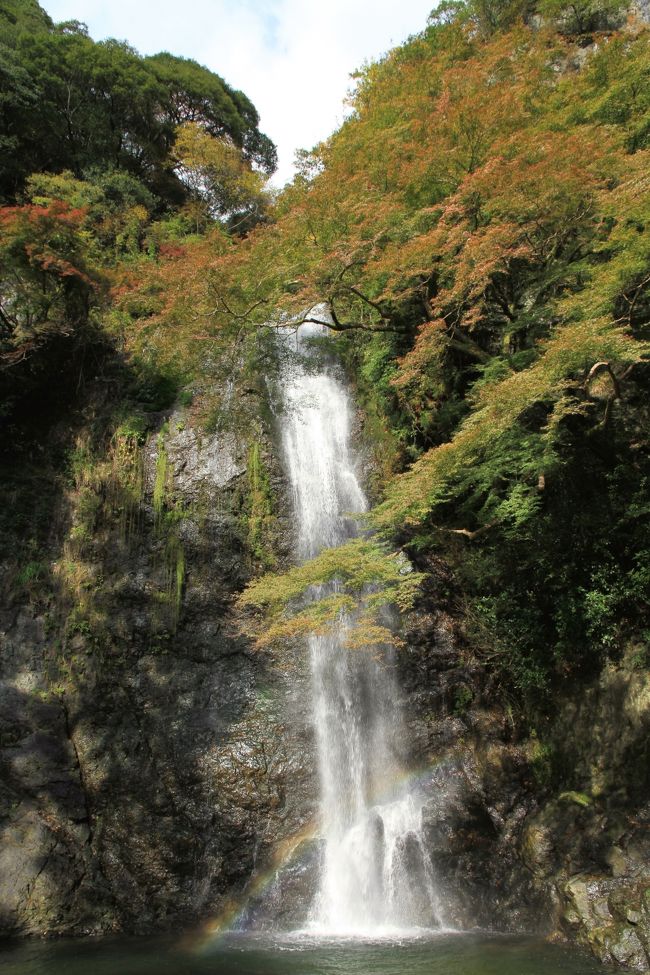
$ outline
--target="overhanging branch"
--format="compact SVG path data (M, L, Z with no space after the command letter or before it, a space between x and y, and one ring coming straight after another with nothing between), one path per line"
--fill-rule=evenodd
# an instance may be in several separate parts
M453 534L464 536L470 540L473 540L485 534L499 523L497 521L493 521L473 531L465 528L459 529L441 528L440 530Z

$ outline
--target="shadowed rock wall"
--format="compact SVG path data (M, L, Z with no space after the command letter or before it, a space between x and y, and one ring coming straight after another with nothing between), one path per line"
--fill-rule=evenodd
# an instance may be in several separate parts
M65 541L52 543L52 592L41 580L38 596L10 595L1 616L0 699L0 929L8 933L81 933L114 930L144 931L213 916L244 884L280 838L297 830L312 813L309 750L298 669L287 675L268 658L252 651L233 617L232 603L256 565L250 537L250 444L229 433L207 434L194 427L188 410L174 413L141 447L141 499L127 519L101 478L61 499L59 516L70 524ZM276 550L289 548L290 520L282 509L283 483L268 435L255 448L267 467ZM82 534L79 510L90 498L97 511L82 545L69 540ZM287 712L293 713L292 729L286 729Z

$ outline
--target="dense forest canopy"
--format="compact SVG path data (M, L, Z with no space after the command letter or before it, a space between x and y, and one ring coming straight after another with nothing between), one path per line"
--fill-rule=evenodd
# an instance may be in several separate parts
M0 144L4 148L0 173L0 195L11 202L24 190L26 178L32 173L70 171L79 179L95 170L121 169L138 178L159 197L162 205L182 203L184 192L169 158L177 127L184 122L200 123L211 136L227 138L249 160L268 174L275 170L276 156L274 145L258 130L259 118L253 105L243 93L232 89L223 79L198 63L165 53L143 58L125 42L110 39L97 43L90 38L84 24L74 20L55 25L35 2L5 1L0 5L2 94L0 125Z
M26 444L23 420L57 376L78 390L91 360L100 372L116 354L131 376L122 398L142 418L170 403L183 387L195 396L208 424L218 415L219 388L234 360L259 373L267 325L328 301L341 355L356 386L381 463L381 498L370 519L376 535L283 576L266 576L244 599L270 611L276 637L327 623L349 593L380 581L385 595L371 597L363 623L374 640L382 599L411 604L423 579L393 555L402 545L420 570L441 554L454 565L469 643L497 673L503 693L541 705L557 680L597 669L605 658L631 649L645 666L650 629L647 602L650 569L648 399L650 315L650 30L618 0L472 0L440 4L423 32L357 74L351 114L337 134L301 157L295 182L275 198L263 188L276 156L249 100L202 66L166 53L143 59L122 41L93 42L79 22L53 25L36 3L2 0L1 193L0 347L9 451ZM292 617L285 607L304 587L334 575L342 581L340 599Z
M217 216L244 226L261 219L265 205L260 191L276 164L276 148L259 129L259 116L249 99L199 63L165 53L143 58L126 43L112 39L96 43L78 20L55 25L34 0L0 2L0 148L0 188L2 236L0 243L0 356L6 369L4 410L12 415L15 402L25 403L54 374L86 346L107 341L101 318L110 284L108 269L157 248L144 238L146 227L178 223L171 235L213 223Z

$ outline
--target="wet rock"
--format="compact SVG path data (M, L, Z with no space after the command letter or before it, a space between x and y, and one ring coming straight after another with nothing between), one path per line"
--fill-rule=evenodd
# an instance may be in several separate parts
M0 929L5 932L65 933L178 927L218 913L226 897L245 889L258 864L269 862L278 843L301 828L314 803L303 717L296 711L295 732L284 733L285 703L295 687L267 655L253 655L231 611L234 598L250 576L252 565L241 514L246 510L246 445L230 434L201 435L182 414L174 414L163 431L152 436L145 450L144 495L129 537L108 506L100 529L88 542L79 566L92 565L92 587L82 591L84 613L75 612L66 626L67 604L48 625L40 610L28 605L3 615L0 685ZM166 455L164 504L174 515L163 524L151 504L160 450ZM270 469L269 479L281 492L283 482L269 442L262 446ZM182 552L179 590L175 592L177 563L170 564L170 552Z
M238 441L233 433L206 434L189 425L182 414L174 413L169 422L169 434L165 439L165 449L172 467L175 487L185 499L194 499L204 490L211 494L217 489L226 486L246 471L245 454L245 445ZM154 462L157 455L157 449L154 442L151 455Z
M631 968L641 971L647 971L648 959L644 948L635 932L625 928L619 928L608 938L606 942L614 960Z
M524 863L533 873L550 869L554 858L554 848L552 836L548 826L532 823L524 828L520 847L521 857Z

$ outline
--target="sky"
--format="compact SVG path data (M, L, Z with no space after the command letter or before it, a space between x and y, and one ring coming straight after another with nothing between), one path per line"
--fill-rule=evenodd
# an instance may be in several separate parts
M142 54L152 54L163 50L196 60L221 75L228 84L243 91L255 105L261 117L260 127L278 146L279 167L273 183L280 186L292 176L295 150L312 147L332 133L344 119L344 99L351 86L350 73L424 28L436 0L183 0L41 0L41 4L55 21L75 19L86 23L95 41L110 37L127 41Z

